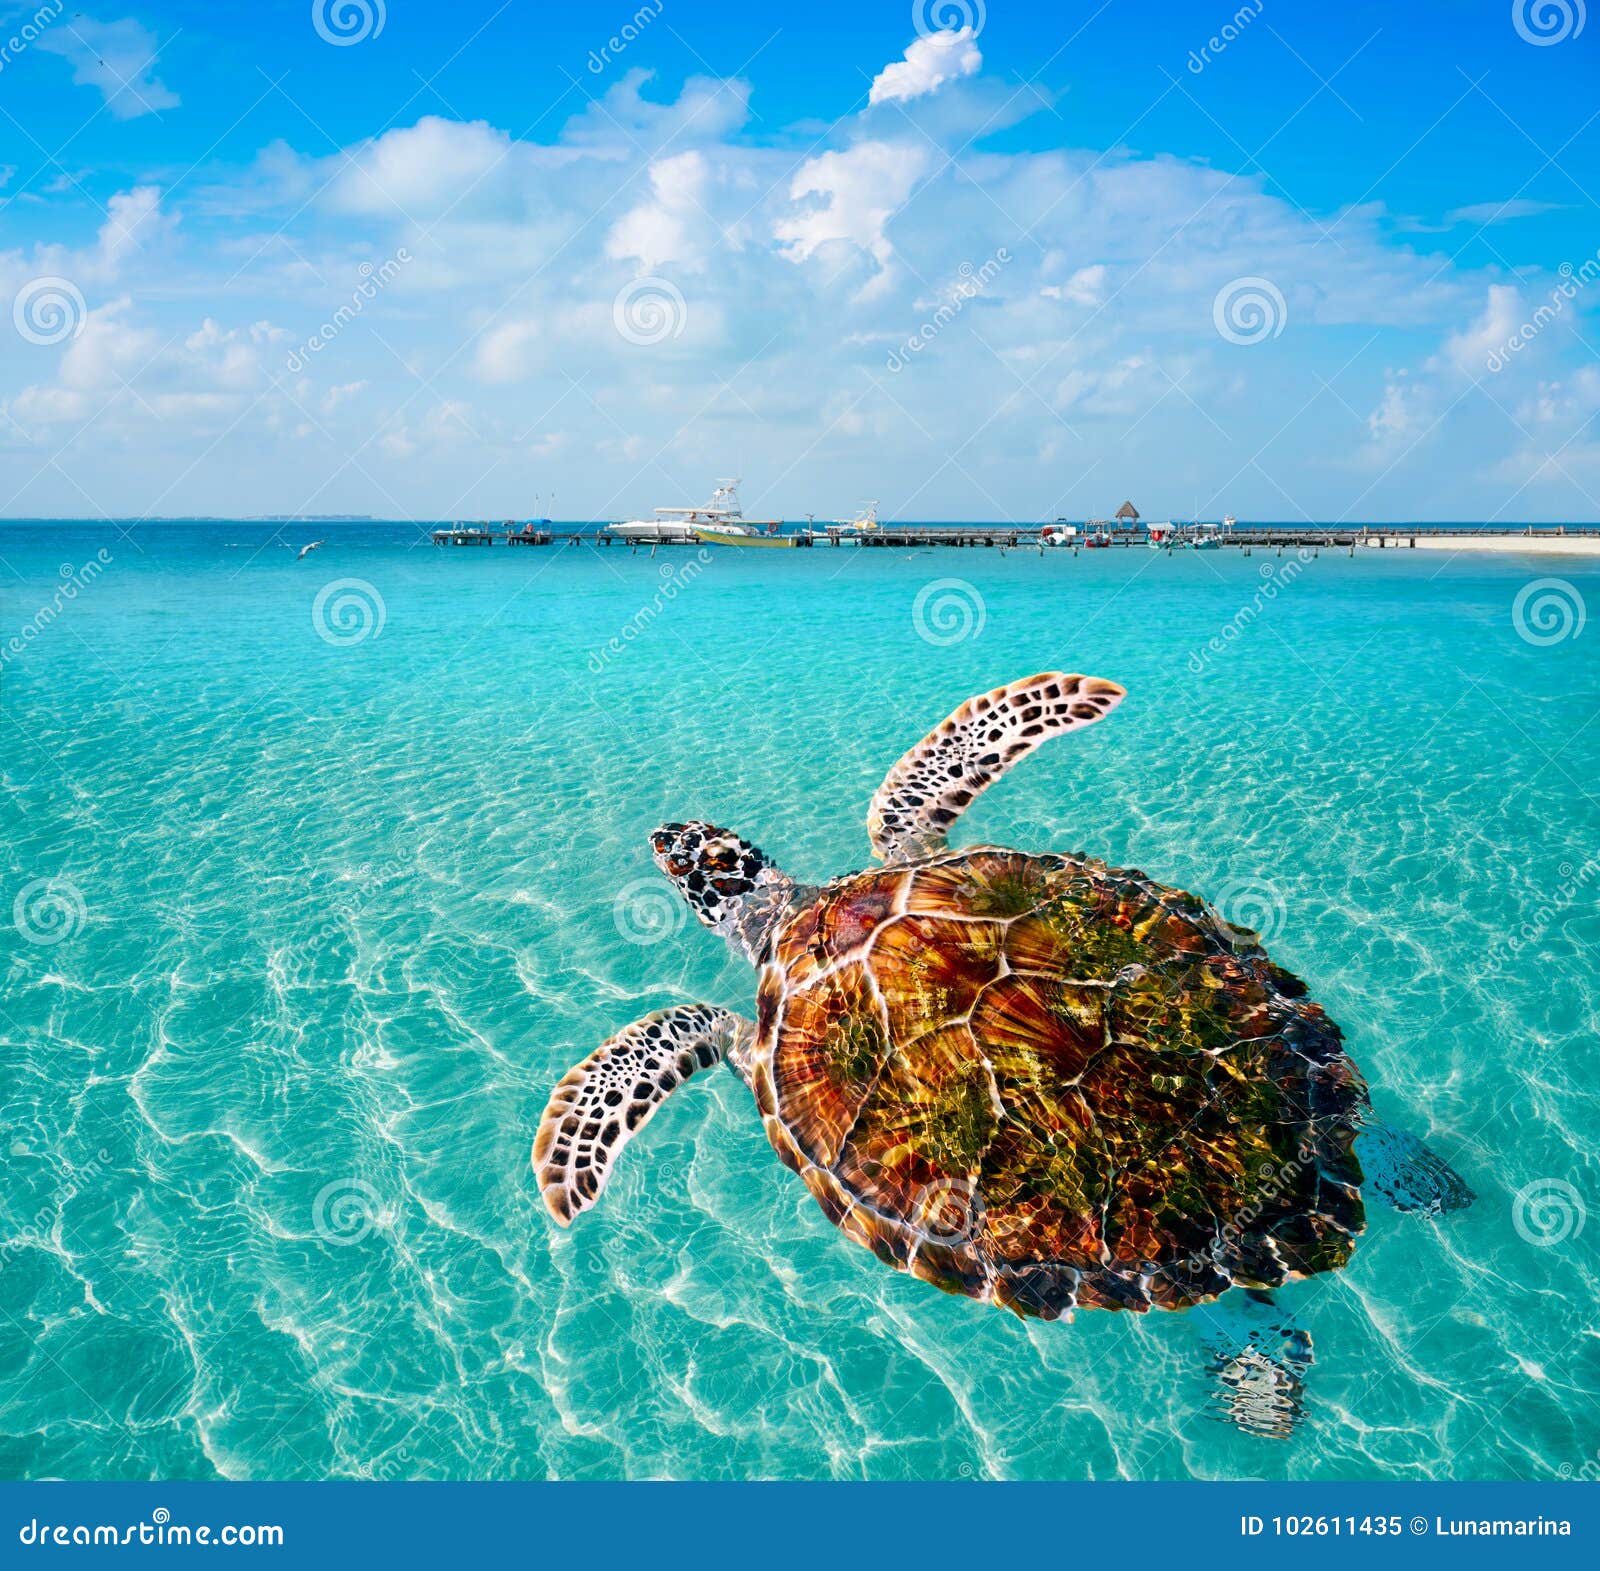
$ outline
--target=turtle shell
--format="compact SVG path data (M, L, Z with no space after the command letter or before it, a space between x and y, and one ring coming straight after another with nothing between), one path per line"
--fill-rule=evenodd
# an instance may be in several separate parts
M787 923L762 974L752 1080L770 1140L834 1222L884 1260L944 1288L1048 1319L1074 1308L1182 1307L1214 1298L1233 1284L1263 1288L1344 1265L1365 1222L1352 1143L1367 1093L1334 1025L1295 978L1269 961L1253 935L1220 922L1198 898L1084 857L974 848L848 877L826 887Z

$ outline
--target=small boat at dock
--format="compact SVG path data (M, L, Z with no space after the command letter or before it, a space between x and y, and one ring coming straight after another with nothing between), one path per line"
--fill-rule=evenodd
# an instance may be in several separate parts
M1151 549L1172 550L1212 550L1221 548L1222 539L1217 525L1195 521L1186 525L1174 523L1154 524L1147 525L1149 536L1148 544Z
M879 505L877 499L865 503L852 519L825 521L821 528L830 545L861 546L865 537L876 533L880 528L877 513ZM808 532L812 538L817 538L818 532L814 519L808 515Z
M701 544L752 548L793 547L799 543L800 536L776 532L776 527L760 532L749 530L734 531L727 529L710 528L697 525L694 529L695 536Z
M651 520L631 520L607 525L608 535L637 543L667 543L692 544L702 541L701 530L718 538L705 543L739 543L733 539L781 528L781 520L745 521L737 492L738 478L719 481L710 501L699 507L657 507Z

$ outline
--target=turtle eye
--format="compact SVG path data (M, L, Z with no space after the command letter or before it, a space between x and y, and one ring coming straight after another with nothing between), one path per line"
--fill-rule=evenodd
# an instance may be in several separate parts
M688 859L681 856L674 856L667 860L667 869L673 877L682 877L688 874L694 864Z

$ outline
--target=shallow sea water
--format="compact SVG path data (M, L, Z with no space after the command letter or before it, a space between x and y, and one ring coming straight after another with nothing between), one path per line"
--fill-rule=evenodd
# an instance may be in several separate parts
M0 1475L91 1477L1568 1477L1600 1467L1600 1218L1600 1064L1600 625L1550 644L1520 637L1512 608L1531 580L1558 577L1600 618L1600 562L1374 551L1298 562L1261 553L744 552L434 549L415 526L327 526L327 546L298 563L263 524L0 527L0 644L103 547L110 563L0 668L0 952ZM768 1148L745 1089L721 1072L687 1086L625 1155L603 1204L566 1234L549 1224L527 1169L533 1127L553 1080L614 1029L647 1010L697 997L749 1010L754 976L668 900L645 843L658 821L702 815L738 828L808 882L864 864L866 803L889 763L968 694L1052 666L1117 678L1131 695L1111 721L1032 756L969 811L956 839L1087 851L1203 894L1254 927L1341 1024L1382 1113L1426 1135L1479 1192L1471 1211L1429 1222L1374 1207L1349 1270L1283 1292L1317 1342L1307 1422L1285 1443L1250 1437L1209 1417L1205 1354L1191 1316L1083 1314L1072 1325L1025 1323L889 1271L834 1230Z

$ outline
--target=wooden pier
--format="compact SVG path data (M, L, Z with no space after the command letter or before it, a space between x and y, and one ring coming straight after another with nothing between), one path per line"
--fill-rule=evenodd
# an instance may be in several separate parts
M1042 525L883 526L862 532L842 524L795 530L796 546L874 549L980 548L1037 550L1047 554L1067 554L1089 549L1150 547L1152 539L1142 526L1097 528L1092 535L1080 533L1052 546L1041 541ZM1340 526L1237 526L1208 537L1218 548L1265 549L1300 549L1415 548L1419 540L1459 538L1535 541L1569 537L1600 537L1600 526L1518 526L1495 530L1452 525ZM636 539L611 534L604 525L553 528L512 523L502 526L452 524L435 528L430 535L435 545L484 546L500 543L527 546L564 545L621 546L632 550L700 546L698 539ZM1179 540L1160 549L1186 550L1193 547Z

